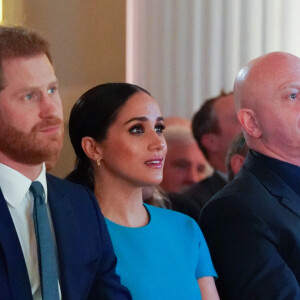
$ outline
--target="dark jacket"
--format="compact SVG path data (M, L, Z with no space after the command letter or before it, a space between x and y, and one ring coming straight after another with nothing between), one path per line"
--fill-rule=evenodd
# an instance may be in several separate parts
M60 286L63 300L103 299L131 299L128 290L121 285L119 277L115 273L116 260L105 222L94 196L89 190L79 185L62 180L47 174L48 198L55 234L57 247L60 279ZM28 300L32 299L30 284L22 251L14 225L4 197L0 190L0 300Z
M200 224L206 239L219 277L217 283L221 299L242 300L260 299L265 300L295 300L300 298L300 197L276 174L269 169L251 153L249 153L242 169L233 182L229 184L221 191L215 195L203 209Z
M188 215L193 218L198 222L203 207L213 195L214 195L226 185L226 181L216 172L214 172L213 175L195 184L183 193L179 194L170 194L169 197L172 203L173 210L181 212Z

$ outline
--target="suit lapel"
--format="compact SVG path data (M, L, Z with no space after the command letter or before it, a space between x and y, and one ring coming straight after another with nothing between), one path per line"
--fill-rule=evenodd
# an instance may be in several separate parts
M4 198L1 189L0 191L0 244L3 251L7 268L8 278L10 285L12 288L13 299L32 299L31 289L25 261L19 240L6 202ZM5 270L0 270L1 273Z
M269 191L269 192L275 196L279 199L280 203L296 214L300 217L300 198L289 185L284 182L279 176L268 168L260 161L254 157L252 153L249 153L244 164L246 168L250 170L260 181Z
M80 228L78 228L78 223L73 213L71 199L66 194L62 186L55 183L48 176L47 180L48 190L48 197L55 234L58 253L60 276L60 280L62 295L63 298L68 299L77 299L79 295L76 295L76 284L79 274L81 274L83 266L79 263L81 261L81 250L83 246L80 240Z
M209 182L210 182L210 188L212 192L212 195L216 194L219 191L228 183L216 172L215 171L211 178Z

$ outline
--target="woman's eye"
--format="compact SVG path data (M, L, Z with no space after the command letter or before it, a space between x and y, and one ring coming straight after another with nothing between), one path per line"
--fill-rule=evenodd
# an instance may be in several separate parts
M143 126L139 125L136 125L132 127L129 129L129 131L132 135L133 134L139 135L143 133L144 133L144 129Z
M162 124L159 124L155 126L155 131L160 134L163 133L163 132L165 128L166 127Z

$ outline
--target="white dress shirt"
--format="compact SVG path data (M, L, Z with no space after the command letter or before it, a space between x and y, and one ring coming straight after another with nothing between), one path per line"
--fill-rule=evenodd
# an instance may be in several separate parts
M39 272L37 248L33 216L33 196L29 189L31 185L32 181L28 178L17 171L5 165L0 163L0 186L4 197L6 201L18 236L25 260L26 265L30 281L31 289L34 300L42 300ZM49 214L47 194L47 186L45 166L44 163L41 173L35 181L39 181L43 186L45 193L45 200ZM50 225L53 234L52 221L49 213Z

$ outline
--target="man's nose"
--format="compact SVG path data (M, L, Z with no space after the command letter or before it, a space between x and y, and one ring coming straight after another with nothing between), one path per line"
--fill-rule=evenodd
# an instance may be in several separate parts
M53 117L62 118L62 107L60 97L59 95L55 95L55 97L52 96L54 95L49 95L48 93L44 93L41 95L40 108L40 117L42 118Z

